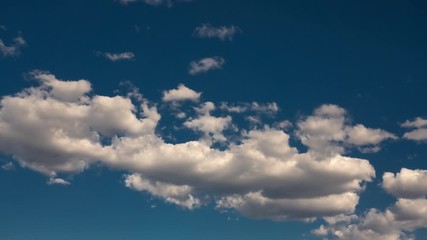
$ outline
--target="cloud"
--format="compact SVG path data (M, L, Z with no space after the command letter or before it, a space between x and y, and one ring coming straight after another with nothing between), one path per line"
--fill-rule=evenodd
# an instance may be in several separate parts
M15 170L15 167L13 163L11 162L7 162L9 163L6 163L2 165L1 164L1 169L5 170L6 171L10 171Z
M217 117L211 116L210 112L216 108L212 102L206 102L197 110L202 114L194 119L187 120L183 125L188 128L190 128L204 133L205 137L208 138L212 137L212 140L219 141L225 141L227 140L222 133L226 128L230 127L232 120L231 116L223 117Z
M0 56L5 57L15 57L20 55L21 53L21 49L26 45L26 41L25 40L22 36L17 36L19 37L14 38L12 42L8 46L1 38L0 41Z
M427 170L413 170L402 168L400 173L395 174L388 172L383 175L383 180L382 187L389 193L398 198L394 204L383 211L376 209L371 209L365 212L362 216L350 215L345 215L329 218L323 218L328 225L323 225L311 232L314 236L325 238L331 236L337 239L348 240L410 240L415 239L413 232L420 228L427 228L427 198L426 200L427 190L426 186L427 180Z
M359 147L369 147L378 152L378 145L383 141L389 139L398 139L395 135L383 130L368 128L360 124L352 125L349 122L346 111L342 108L338 106L329 104L325 104L317 108L312 115L300 120L297 125L298 125L297 135L303 144L309 147L311 151L315 151L324 156L339 153L344 153L346 148L358 147L363 151L367 149Z
M407 128L416 128L427 127L427 119L421 118L422 117L417 117L416 119L412 121L407 120L400 126Z
M403 136L403 138L410 140L421 142L422 141L426 141L427 139L427 119L421 118L422 117L417 117L416 119L412 121L406 120L401 126L405 128L415 128L415 129L405 133Z
M225 62L226 61L222 58L218 57L211 57L207 58L204 58L197 61L193 61L190 63L189 74L192 75L196 75L202 73L204 73L208 71L217 69L221 69Z
M394 174L390 172L384 173L382 187L390 194L397 197L402 198L411 198L409 199L417 198L421 198L427 196L427 171L418 169L414 170L402 168L400 173Z
M168 91L163 91L163 95L162 100L165 102L171 102L188 101L192 101L196 102L199 101L201 94L200 92L197 92L189 88L182 84L180 84L176 89L166 90Z
M71 183L63 179L59 178L50 178L47 183L49 185L59 185L66 186L71 184Z
M152 195L163 199L167 202L189 209L198 208L201 204L200 200L193 196L193 188L187 185L176 185L164 183L156 181L154 182L144 178L141 174L133 174L129 175L125 175L125 186L138 191L146 191Z
M229 26L224 26L216 27L212 26L209 24L203 24L203 25L196 27L194 31L193 35L199 38L217 38L223 41L227 40L231 41L234 37L236 34L241 32L241 29L238 27L233 25Z
M135 54L131 52L112 53L109 52L98 52L97 54L100 56L102 56L111 61L115 62L117 61L132 60L135 58Z
M237 113L254 112L258 114L264 114L271 115L277 113L279 110L278 104L274 102L263 104L257 102L247 103L231 104L226 102L222 102L219 107L221 110L232 113Z
M191 0L153 0L116 0L120 3L124 5L131 4L129 3L143 2L149 5L154 6L162 6L171 7L175 4L174 3L189 2L193 1Z
M167 144L158 130L162 113L156 108L156 104L144 99L134 102L128 96L101 96L91 92L91 83L85 80L64 81L49 73L36 71L31 74L40 85L25 89L16 94L2 97L0 107L0 152L10 155L22 166L44 174L53 179L59 174L76 174L94 166L104 166L126 172L125 185L130 188L150 194L167 202L185 208L192 209L212 203L219 209L230 209L252 218L282 220L294 219L305 220L353 213L365 184L375 178L375 170L368 160L345 156L341 148L330 147L327 155L318 146L334 145L346 148L355 145L354 141L348 142L347 127L353 127L346 123L345 110L335 105L325 105L315 110L313 115L298 121L299 138L309 151L301 151L289 143L293 136L282 130L268 125L255 129L238 129L232 140L223 132L234 124L232 117L217 114L214 102L205 102L195 109L197 114L186 119L181 125L203 134L202 136ZM368 138L362 144L377 144L380 140ZM220 148L214 146L219 141L223 144ZM375 135L379 131L371 131Z

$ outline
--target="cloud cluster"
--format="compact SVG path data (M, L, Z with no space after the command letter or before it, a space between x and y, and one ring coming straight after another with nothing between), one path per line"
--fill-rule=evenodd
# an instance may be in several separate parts
M220 69L224 65L225 61L223 58L219 57L207 57L209 58L204 58L197 61L193 61L190 63L190 67L188 73L191 75L196 75L202 73L204 73L211 70Z
M344 156L345 150L350 147L377 144L394 136L383 130L367 128L362 125L351 125L346 120L345 110L335 105L322 105L311 114L297 123L298 138L309 150L303 152L290 145L291 136L280 128L266 125L261 128L249 129L235 129L240 134L237 140L231 140L222 132L234 124L233 119L226 115L216 116L212 113L216 108L213 102L204 102L195 107L198 116L185 118L182 126L194 131L203 133L200 138L173 144L165 142L157 132L161 115L155 105L144 99L136 105L129 97L93 95L89 80L67 81L60 80L50 73L36 71L31 74L39 82L39 86L28 88L14 95L4 96L1 101L0 118L0 149L3 153L12 155L20 165L42 173L55 180L58 174L79 173L95 164L126 171L125 186L139 191L143 191L176 205L186 208L196 208L212 202L220 209L230 209L253 218L283 220L291 219L310 220L321 217L353 213L365 184L375 178L375 170L367 160ZM182 87L163 92L163 100L199 99L200 95ZM216 142L223 142L223 148L214 147ZM258 108L262 105L249 105Z
M422 117L418 117L412 121L407 120L404 123L400 125L405 128L412 129L414 129L410 131L405 133L403 137L406 139L416 141L426 141L427 139L427 119L421 118Z
M112 53L110 52L98 52L97 54L100 56L104 57L109 60L114 62L119 61L128 60L132 60L135 58L135 54L131 52Z
M223 41L227 40L231 41L237 33L241 32L240 28L236 26L233 25L229 26L225 26L215 27L209 24L203 24L203 25L196 27L193 34L197 37L200 38L217 38Z
M379 150L379 144L383 141L389 139L398 139L395 135L383 130L368 128L360 124L355 125L351 125L350 121L345 110L342 108L335 105L325 104L315 110L313 115L299 121L297 135L303 144L309 147L310 151L314 151L317 153L321 153L322 156L327 156L345 152L346 147L356 147L363 151L367 148Z
M22 36L17 36L19 37L14 38L12 42L8 46L1 38L0 41L0 56L5 57L13 56L17 56L20 55L22 47L23 47L26 45L26 41L25 40Z
M337 218L325 218L327 225L322 225L312 233L319 237L323 237L332 236L338 239L347 240L406 240L415 239L413 233L416 229L423 228L427 228L427 190L426 186L427 182L427 170L413 170L402 168L400 173L394 174L387 171L383 176L383 180L382 187L389 193L398 198L395 204L383 211L376 209L369 209L363 216L349 215L344 215Z

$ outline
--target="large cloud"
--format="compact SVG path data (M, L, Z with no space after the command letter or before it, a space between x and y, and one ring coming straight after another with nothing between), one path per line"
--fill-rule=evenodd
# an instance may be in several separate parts
M383 211L376 209L370 209L362 216L351 215L338 217L325 218L327 225L322 225L312 233L319 237L323 237L332 236L338 239L347 240L407 240L414 239L413 232L420 228L427 228L427 190L426 186L427 182L427 170L413 170L402 168L400 173L395 174L388 172L383 175L383 181L382 185L385 190L398 198L395 204Z
M315 110L314 114L299 121L298 136L308 148L307 153L289 145L290 135L282 130L267 125L261 128L241 130L232 142L222 133L232 122L232 118L212 115L215 104L207 102L196 108L197 116L185 119L183 126L205 134L201 138L177 143L167 143L156 133L161 115L155 106L143 99L137 106L132 99L120 96L109 97L89 94L91 90L90 84L87 80L63 81L48 73L34 72L34 77L41 83L38 87L28 88L15 95L2 97L0 114L0 148L3 153L10 154L22 165L54 178L57 174L81 172L95 163L130 172L125 177L126 187L147 192L170 203L186 208L195 208L212 201L221 209L233 209L249 217L281 220L292 219L310 220L314 218L352 213L359 200L358 193L363 190L364 182L370 181L375 175L374 169L367 160L343 156L344 150L355 146L376 145L393 135L382 130L366 128L362 125L352 126L346 122L345 110L335 105L324 105ZM222 141L225 145L220 148L213 147L216 141ZM327 154L318 146L328 146ZM212 136L214 141L206 141L206 136Z

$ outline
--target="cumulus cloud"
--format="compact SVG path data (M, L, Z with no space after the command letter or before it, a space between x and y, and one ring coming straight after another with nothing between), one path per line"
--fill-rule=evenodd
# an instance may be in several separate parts
M379 144L383 141L389 139L398 139L395 135L381 129L376 129L368 128L360 124L352 125L349 121L346 111L342 108L338 106L329 104L325 104L317 108L312 115L300 120L298 123L298 127L297 136L299 137L303 144L309 147L311 151L315 151L323 155L327 155L339 153L343 153L345 148L352 147L374 147L373 150L378 151Z
M131 52L122 52L118 53L104 52L98 52L97 54L109 60L114 62L119 61L132 60L135 58L135 54Z
M421 118L422 117L417 117L417 118L411 121L410 120L406 120L401 126L405 128L416 128L406 133L402 136L406 139L415 141L419 141L419 142L427 140L427 119Z
M292 219L305 220L353 213L365 184L375 178L375 170L368 160L345 156L341 148L333 148L326 154L317 146L375 144L390 137L386 132L362 129L376 136L381 132L383 137L366 137L363 133L349 140L348 127L353 127L345 121L345 110L335 105L324 105L314 111L313 115L303 119L298 124L299 138L307 147L309 151L301 151L290 144L291 135L280 129L266 125L260 129L241 130L235 140L231 140L222 132L233 124L232 117L215 115L215 103L205 102L196 108L196 115L185 120L182 126L203 133L201 137L173 144L165 142L162 136L155 130L159 128L161 114L154 104L145 99L136 103L126 96L102 96L91 93L91 83L86 80L64 81L49 73L36 71L31 74L39 82L38 86L28 88L14 95L4 96L1 101L0 116L0 149L2 153L12 156L20 165L42 173L53 179L59 174L78 173L94 165L101 165L128 172L125 176L125 185L130 188L147 193L181 207L192 209L213 202L218 209L230 209L252 218L282 220ZM220 149L214 146L219 140L224 144Z
M344 215L336 217L329 217L324 218L326 225L322 225L318 228L312 231L313 235L323 238L331 236L337 239L348 240L406 240L415 239L413 232L420 228L427 228L427 188L425 187L427 183L427 170L413 170L402 168L400 173L394 174L387 171L383 176L382 187L389 193L398 198L395 204L382 211L375 209L371 209L365 212L362 216L350 215Z
M17 38L16 36L10 44L6 44L1 38L0 41L0 56L5 57L7 57L12 56L10 57L19 56L21 53L21 49L26 45L26 41L25 40L22 36L18 36Z
M170 102L189 101L187 100L196 102L199 101L201 94L200 92L197 92L189 88L182 84L180 84L176 89L166 90L168 91L163 91L163 95L162 100L165 102Z
M194 190L191 186L185 185L176 185L155 181L154 182L144 178L141 174L133 174L125 176L125 186L138 191L145 191L155 196L163 199L167 202L189 209L192 209L200 206L202 201L192 195Z
M203 25L196 27L193 34L197 37L200 38L217 38L223 41L227 40L231 41L237 33L241 32L240 28L236 26L233 25L229 26L223 26L215 27L209 24L203 24Z
M417 170L413 170L405 168L402 168L400 173L394 174L390 172L384 173L382 186L388 193L400 198L419 198L427 196L427 171L418 169Z
M211 138L216 141L225 141L227 140L222 133L225 129L231 125L232 119L230 116L224 117L217 117L211 116L210 112L216 108L212 102L205 102L197 111L202 114L196 118L187 120L184 124L185 127L197 130L203 133L207 139Z
M197 61L194 61L190 63L189 74L192 75L196 75L202 73L204 73L208 71L217 69L221 69L225 62L226 61L222 58L218 57L211 57L207 58L204 58Z

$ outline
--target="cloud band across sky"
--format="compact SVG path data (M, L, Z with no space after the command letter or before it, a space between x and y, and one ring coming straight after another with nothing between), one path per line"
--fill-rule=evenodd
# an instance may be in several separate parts
M128 171L125 177L125 186L140 191L145 191L172 204L191 209L212 203L221 209L232 209L253 218L281 220L294 219L305 220L354 213L363 185L375 178L375 170L368 160L344 156L346 149L379 146L383 141L397 137L384 130L368 128L360 124L354 125L348 124L346 111L337 105L322 105L310 115L296 122L296 135L292 136L280 129L265 124L262 128L242 129L233 122L233 117L224 111L217 117L211 112L215 109L223 111L211 102L199 102L200 94L182 85L175 89L164 92L164 104L171 104L175 101L188 98L196 110L194 116L188 116L181 126L200 134L198 139L177 143L166 143L156 130L161 116L155 104L143 98L136 99L120 96L109 97L92 94L91 82L86 80L64 81L47 72L35 71L30 74L39 82L39 86L28 88L14 95L2 97L0 114L0 148L2 152L13 156L21 165L51 177L50 184L66 183L55 178L59 175L80 173L98 163L116 169ZM288 143L293 136L309 149L303 153ZM235 136L231 139L223 132L230 127L234 127ZM219 142L226 145L221 150L212 146Z

